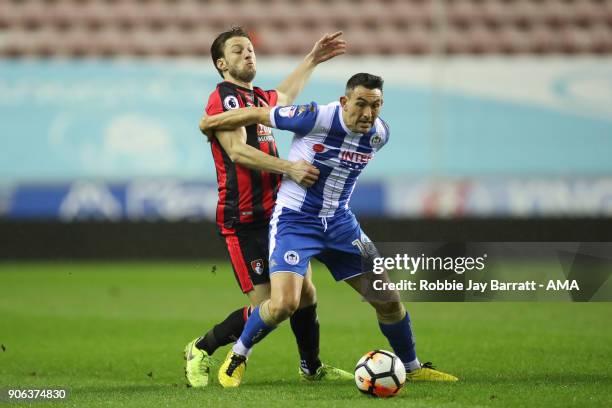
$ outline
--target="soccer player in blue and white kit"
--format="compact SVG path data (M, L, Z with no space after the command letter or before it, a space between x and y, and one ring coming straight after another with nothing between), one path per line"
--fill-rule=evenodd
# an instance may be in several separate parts
M240 385L252 347L295 311L299 304L302 284L310 259L314 257L324 263L337 281L345 281L362 295L366 295L368 283L362 265L363 258L371 254L372 244L349 208L349 201L360 173L374 156L389 140L390 133L388 125L378 116L383 103L383 81L381 77L360 72L349 79L344 96L339 101L324 105L316 104L267 108L249 108L235 110L211 117L210 128L234 127L258 123L295 132L288 160L306 160L319 169L320 174L316 184L306 188L287 178L282 181L270 225L270 264L271 298L253 310L239 339L220 368L218 376L222 387L236 387ZM367 299L375 309L380 328L395 352L405 365L408 379L415 381L457 381L456 377L433 369L431 363L421 364L417 358L409 316L398 296L392 296L390 301Z

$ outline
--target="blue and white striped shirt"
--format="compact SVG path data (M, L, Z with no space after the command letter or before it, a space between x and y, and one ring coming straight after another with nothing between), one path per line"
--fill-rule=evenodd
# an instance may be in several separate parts
M320 106L313 102L309 105L298 105L273 108L270 113L271 124L276 128L295 132L288 159L294 161L302 159L311 163L320 170L319 178L313 186L306 188L287 178L284 178L277 196L277 205L321 217L331 217L347 210L350 198L360 174L375 153L388 142L390 133L388 125L381 119L377 118L371 130L367 134L351 132L343 122L341 107L339 101Z

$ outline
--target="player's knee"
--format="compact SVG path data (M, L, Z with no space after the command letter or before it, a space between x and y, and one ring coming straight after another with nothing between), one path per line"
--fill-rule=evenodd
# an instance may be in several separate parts
M261 303L270 298L270 283L260 284L255 285L253 289L247 293L252 309L261 304Z
M299 298L289 297L291 296L287 296L283 297L277 301L270 304L270 312L272 317L275 321L277 325L278 324L283 321L290 317L298 308L300 303Z
M397 323L405 317L405 309L402 303L398 302L387 302L383 303L378 303L374 305L377 315L378 320L382 323L387 324Z

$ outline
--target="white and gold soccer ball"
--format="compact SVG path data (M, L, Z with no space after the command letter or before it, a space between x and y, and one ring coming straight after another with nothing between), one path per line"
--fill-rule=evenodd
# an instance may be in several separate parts
M363 393L379 397L391 397L397 395L405 383L406 379L406 374L404 366L400 359L391 352L383 350L374 350L365 354L357 363L355 369L355 379L358 389Z

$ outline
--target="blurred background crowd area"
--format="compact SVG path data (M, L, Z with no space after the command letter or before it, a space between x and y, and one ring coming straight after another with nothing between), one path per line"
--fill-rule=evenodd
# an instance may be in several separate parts
M403 54L418 55L436 53L459 54L612 54L612 0L287 0L1 0L0 5L0 55L12 57L31 56L109 56L122 55L145 56L203 56L209 53L210 43L216 34L234 24L243 25L252 33L259 55L300 55L324 32L343 30L354 54Z
M251 33L258 57L257 86L273 90L325 32L344 31L348 53L318 66L297 103L337 101L350 74L360 71L383 75L385 82L383 117L391 126L391 143L367 166L354 193L351 205L373 238L380 241L425 240L610 240L612 211L612 0L36 0L0 0L0 232L5 238L0 257L109 256L217 256L224 248L212 244L218 190L210 148L197 126L210 93L221 79L210 61L210 45L217 34L239 24ZM288 132L274 131L281 156L286 157L292 137Z

